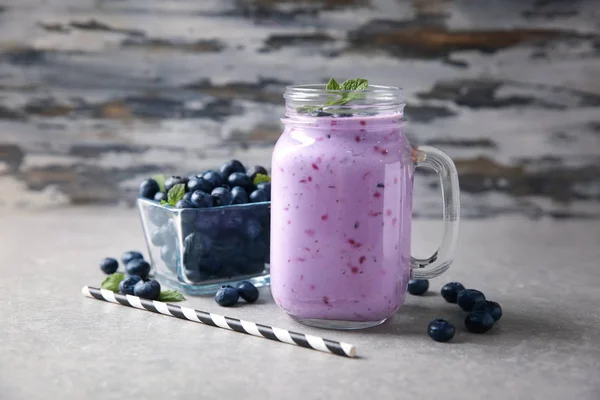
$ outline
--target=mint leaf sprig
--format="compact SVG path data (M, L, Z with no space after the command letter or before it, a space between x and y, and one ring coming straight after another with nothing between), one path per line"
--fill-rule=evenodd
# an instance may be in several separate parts
M253 181L254 186L255 185L257 185L260 183L266 182L270 182L271 180L271 179L268 175L260 174L261 173L257 174Z
M178 201L182 200L185 194L185 184L177 184L172 187L169 191L167 196L167 200L162 200L160 204L163 205L169 205L175 207Z
M113 273L105 278L101 284L101 288L104 289L109 290L113 292L119 292L119 283L125 279L125 275L121 273Z
M163 174L156 174L158 175L153 175L152 178L153 179L158 183L159 187L159 191L164 192L165 190L165 182L167 178L167 176Z
M340 85L334 78L330 78L325 90L333 92L339 91L341 93L334 93L340 96L341 98L329 101L323 106L306 106L296 109L300 113L310 113L323 111L323 108L329 106L341 106L346 105L352 101L362 98L364 94L360 93L368 88L368 80L360 78L346 80Z
M159 296L158 301L167 302L178 302L186 300L183 294L176 290L170 289L165 290L161 291Z

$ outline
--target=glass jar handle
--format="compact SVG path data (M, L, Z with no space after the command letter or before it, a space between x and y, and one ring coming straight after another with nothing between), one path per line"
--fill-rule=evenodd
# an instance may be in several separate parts
M432 169L439 175L443 205L442 213L443 225L443 235L441 243L438 248L431 257L425 259L411 258L412 275L414 279L430 279L438 276L447 270L452 262L457 242L458 234L460 207L458 174L455 166L450 157L440 150L430 146L420 146L412 151L413 161L416 167L424 167Z

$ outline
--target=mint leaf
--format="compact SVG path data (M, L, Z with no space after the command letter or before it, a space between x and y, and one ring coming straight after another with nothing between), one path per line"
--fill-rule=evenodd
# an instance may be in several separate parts
M360 93L368 88L368 80L360 78L346 80L341 86L335 79L331 78L325 89L331 91L346 91L339 93L331 93L334 94L339 95L339 99L329 101L323 106L304 106L297 109L297 113L304 113L311 114L316 112L323 111L323 107L330 106L342 106L364 97L364 93Z
M186 299L185 298L179 291L175 290L168 289L168 290L162 290L159 296L158 301L167 302L176 302L183 301Z
M363 97L363 94L359 93L345 93L342 97L342 98L338 100L334 100L327 103L326 102L326 106L343 105L345 105L351 102L351 101L359 99Z
M182 200L185 194L185 184L176 184L169 190L168 195L168 204L172 206L176 206L176 203L181 200Z
M271 180L271 179L268 175L260 174L260 173L256 175L253 181L253 184L256 185L263 182L270 182Z
M167 201L163 199L163 200L160 201L160 205L169 205L168 201Z
M104 289L109 290L113 292L119 292L119 283L125 279L125 278L124 274L120 273L113 273L105 278L101 284L101 288Z
M166 175L162 174L157 174L159 175L153 175L151 178L153 179L158 183L160 191L163 192L165 191L165 182L167 178Z
M326 87L326 90L341 90L341 87L337 81L333 78L331 78L328 83Z
M368 80L360 78L356 78L358 79L354 79L346 80L341 86L341 90L350 91L359 91L366 90L368 86Z

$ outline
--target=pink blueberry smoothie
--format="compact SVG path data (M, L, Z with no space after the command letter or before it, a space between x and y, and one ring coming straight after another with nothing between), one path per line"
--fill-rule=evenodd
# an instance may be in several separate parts
M411 148L402 131L402 114L384 116L354 117L309 117L297 116L284 120L286 127L274 150L272 162L271 245L271 287L275 302L289 314L299 318L365 322L383 320L393 315L403 302L410 273L410 239L413 175L414 168L411 158Z

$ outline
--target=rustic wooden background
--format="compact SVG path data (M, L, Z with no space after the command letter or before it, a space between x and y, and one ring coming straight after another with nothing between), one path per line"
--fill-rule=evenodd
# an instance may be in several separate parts
M0 0L0 207L50 208L86 204L132 204L138 181L155 172L187 173L218 165L233 156L247 163L269 163L271 149L279 134L283 87L288 84L325 82L329 78L366 77L373 83L398 85L405 89L411 141L439 146L455 159L461 176L463 216L475 218L517 214L532 218L600 218L600 1L584 0L304 0ZM439 216L438 190L432 175L421 175L417 181L415 214L424 217Z

